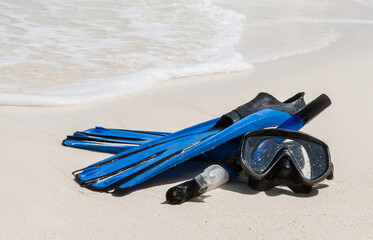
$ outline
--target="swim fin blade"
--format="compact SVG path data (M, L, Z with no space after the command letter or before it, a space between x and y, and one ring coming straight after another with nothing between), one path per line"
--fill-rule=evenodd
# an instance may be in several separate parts
M100 127L96 127L83 131L77 131L72 135L68 135L66 139L61 144L65 146L89 150L108 153L117 154L133 147L141 145L145 143L165 136L169 134L165 132L145 131L130 130L120 129L111 129Z
M136 147L133 147L121 153L74 172L77 182L83 186L90 189L100 191L119 191L128 189L174 166L242 135L247 132L267 127L277 126L285 121L289 118L305 105L303 98L304 93L300 93L282 103L272 96L266 93L260 93L251 101L224 115L220 118L213 119L165 136L148 142Z

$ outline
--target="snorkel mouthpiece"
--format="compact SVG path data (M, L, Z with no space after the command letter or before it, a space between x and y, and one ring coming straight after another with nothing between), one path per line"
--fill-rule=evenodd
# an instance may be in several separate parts
M166 193L166 198L168 203L173 205L176 204L180 204L196 196L200 195L200 188L196 180L194 179L193 179L191 180L183 183L169 189Z

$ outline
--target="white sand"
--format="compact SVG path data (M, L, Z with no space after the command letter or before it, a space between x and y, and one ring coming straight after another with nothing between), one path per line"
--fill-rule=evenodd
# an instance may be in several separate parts
M0 239L228 239L368 239L373 237L373 169L372 112L373 40L372 26L346 25L341 36L335 44L318 52L256 65L253 73L236 73L170 81L144 92L101 103L73 107L47 108L0 107L0 123L2 131L0 137L0 195ZM177 206L164 204L167 189L188 177L192 177L195 172L182 173L193 164L180 166L176 174L169 173L145 184L140 189L122 197L114 197L108 194L94 192L78 186L73 180L72 171L107 157L109 155L62 147L60 143L67 134L97 125L106 127L174 131L220 115L251 99L260 91L267 91L282 100L299 91L305 91L308 102L322 93L328 94L334 103L303 130L324 140L329 144L335 168L335 180L325 181L312 195L292 194L285 188L279 188L264 192L256 192L239 182L228 183L223 188L204 194L200 199Z

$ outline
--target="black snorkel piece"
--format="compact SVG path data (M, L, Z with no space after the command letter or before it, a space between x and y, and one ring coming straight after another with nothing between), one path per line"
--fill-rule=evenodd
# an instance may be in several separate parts
M281 129L298 130L317 116L328 107L331 105L331 101L329 97L325 94L321 94L321 95L308 104L290 118L279 126L278 128Z
M281 125L276 129L265 129L247 133L242 139L240 149L240 157L237 159L241 166L244 174L248 179L248 183L251 188L260 191L264 191L280 185L288 186L294 193L310 193L313 185L325 179L333 179L333 165L330 159L330 154L328 146L322 141L303 133L293 131L285 130L284 129L298 130L324 110L331 104L331 100L324 94L322 94ZM252 148L255 141L251 141L258 136L260 138L256 140L259 145L265 143L268 145L265 151L268 155L263 155L268 164L263 167L256 170L253 158L255 157L249 148ZM303 155L296 156L292 151L299 152L304 149L311 148L307 145L312 145L322 153L321 162L317 162L318 156L310 150ZM311 174L316 176L306 176L307 174L300 164L301 160L307 158L309 159L308 167ZM292 142L298 145L297 147L287 144L284 142ZM323 167L315 168L315 164L323 163Z

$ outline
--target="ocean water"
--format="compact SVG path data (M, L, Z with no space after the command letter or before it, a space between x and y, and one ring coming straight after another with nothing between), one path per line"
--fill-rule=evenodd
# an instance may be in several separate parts
M328 46L339 39L339 26L345 24L373 24L373 0L345 0L336 1L316 0L312 1L300 0L253 0L249 1L235 0L228 1L192 0L133 0L129 1L109 0L105 1L89 0L1 0L0 5L0 105L47 106L61 106L98 101L144 90L161 81L208 74L255 70L255 63L275 60L279 58L316 51Z

